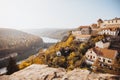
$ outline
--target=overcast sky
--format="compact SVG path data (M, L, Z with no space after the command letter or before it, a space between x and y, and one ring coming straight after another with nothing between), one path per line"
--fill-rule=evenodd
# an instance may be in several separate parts
M0 27L15 28L15 29L28 28L73 28L77 27L81 25L88 25L95 22L99 18L106 19L110 19L116 17L120 17L120 0L0 0Z

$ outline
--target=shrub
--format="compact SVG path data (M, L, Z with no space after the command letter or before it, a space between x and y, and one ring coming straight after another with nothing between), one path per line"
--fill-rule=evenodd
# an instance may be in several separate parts
M14 58L10 57L9 62L7 68L7 74L9 75L19 70L18 66L16 64L16 60Z

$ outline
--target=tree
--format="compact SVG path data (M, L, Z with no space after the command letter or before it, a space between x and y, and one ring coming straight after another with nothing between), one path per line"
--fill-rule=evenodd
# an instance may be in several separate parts
M9 75L19 70L18 65L17 67L15 58L11 57L10 56L9 62L7 68L7 74Z

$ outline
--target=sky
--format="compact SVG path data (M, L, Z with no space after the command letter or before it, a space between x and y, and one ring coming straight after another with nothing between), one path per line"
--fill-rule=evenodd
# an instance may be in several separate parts
M29 29L36 28L74 28L78 27L82 25L88 25L94 23L100 18L104 19L103 20L107 19L111 19L116 17L120 17L120 0L0 0L0 28L12 28L16 29L29 28Z

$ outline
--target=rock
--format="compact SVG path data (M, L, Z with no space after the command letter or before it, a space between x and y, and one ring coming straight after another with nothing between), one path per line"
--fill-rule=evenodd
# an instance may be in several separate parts
M54 79L58 80L63 77L64 74L65 76L66 71L62 68L53 68L49 67L46 65L40 65L34 64L24 69L14 73L13 74L9 76L9 80L54 80L52 79L56 80Z
M90 71L86 69L78 69L78 68L71 71L66 72L66 70L62 68L53 68L46 66L48 65L42 65L34 64L24 69L14 73L10 75L6 75L0 76L0 80L120 80L120 75L105 74L101 73L95 73Z
M74 70L67 73L62 79L63 80L87 80L87 75L91 74L89 73L91 72L87 70L75 69Z
M64 76L63 76L62 80L120 80L120 75L116 75L108 74L98 73L90 72L89 70L85 69L81 70L83 69L74 69L74 70L69 72Z
M1 76L0 75L0 80L8 80L9 78L9 76L5 75Z
M88 74L88 80L120 80L120 75L115 75L109 74L97 73L92 72L89 76Z

